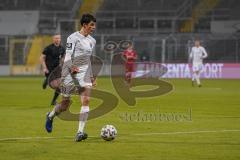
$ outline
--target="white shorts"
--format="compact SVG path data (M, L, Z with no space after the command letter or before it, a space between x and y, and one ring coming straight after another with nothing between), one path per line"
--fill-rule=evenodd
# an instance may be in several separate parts
M92 87L91 76L91 75L87 68L89 67L81 67L79 73L72 75L73 74L69 74L64 77L62 77L61 92L62 95L66 97L72 96L70 95L72 94L80 94L82 90L82 88L90 88Z
M194 63L196 64L193 64L192 68L193 72L200 71L200 73L203 69L203 64L199 63Z

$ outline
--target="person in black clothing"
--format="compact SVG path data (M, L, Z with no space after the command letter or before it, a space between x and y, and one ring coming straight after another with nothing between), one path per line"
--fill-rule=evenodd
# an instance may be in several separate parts
M57 34L56 33L53 37L53 43L48 46L44 49L42 55L41 53L40 59L45 77L46 77L41 88L46 89L49 79L49 75L62 63L65 53L65 49L62 45L61 47L61 35ZM59 91L57 90L55 90L54 96L52 100L51 105L54 105L59 95Z

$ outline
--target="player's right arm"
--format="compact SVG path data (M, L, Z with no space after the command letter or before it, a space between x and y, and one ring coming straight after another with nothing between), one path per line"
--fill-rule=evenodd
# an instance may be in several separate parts
M47 49L46 47L40 57L40 62L43 68L43 72L45 73L49 73L49 71L46 64L46 59Z
M73 36L69 36L67 39L66 50L66 52L64 60L64 65L67 66L68 69L70 70L72 74L76 74L75 73L79 72L79 71L78 67L73 65L72 60L72 59L74 52L76 44L76 40Z
M189 53L189 58L190 60L193 59L193 49L192 47L190 54Z
M191 51L189 55L188 63L192 63L193 59L193 53L194 55L193 51L193 47L192 46Z

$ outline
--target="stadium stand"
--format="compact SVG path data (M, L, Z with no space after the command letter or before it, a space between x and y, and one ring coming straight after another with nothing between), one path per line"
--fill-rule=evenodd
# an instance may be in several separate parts
M240 46L239 42L240 32L239 22L240 18L240 1L236 0L174 0L78 0L54 0L50 1L46 0L0 0L0 11L14 12L15 11L38 11L39 17L35 34L29 34L25 35L17 34L11 36L0 34L0 65L18 65L39 66L38 58L44 46L51 41L51 34L58 32L62 34L62 43L65 44L67 36L79 28L79 17L87 11L96 15L97 19L97 28L94 35L97 40L96 53L99 57L103 58L106 63L110 63L111 59L111 55L105 53L104 46L108 41L114 41L118 44L121 40L133 40L136 49L139 54L148 53L151 61L166 62L187 62L189 49L192 45L195 37L200 37L210 54L207 60L210 62L221 62L225 58L229 62L239 62L240 53L239 55ZM223 28L215 27L222 23L229 23L234 27L223 30Z
M97 43L101 45L105 43L107 39L110 41L114 40L116 36L123 37L124 34L126 39L131 38L134 42L137 50L140 53L147 49L150 54L151 60L169 62L186 62L188 58L189 47L192 46L192 43L195 37L200 37L206 47L211 54L209 56L208 61L222 61L224 56L229 62L237 62L239 55L238 34L237 32L224 34L218 34L212 33L212 22L219 21L224 21L239 20L239 1L232 0L228 1L220 0L208 0L204 1L196 0L186 0L182 1L170 0L162 0L158 1L152 0L134 0L130 2L123 0L105 0L101 8L96 14L98 19L97 26L97 34L103 42ZM165 45L165 56L161 55L163 51L163 42ZM220 49L216 49L218 45L223 43L225 45L220 45ZM103 54L103 51L99 50L97 54ZM111 40L111 34L113 38Z

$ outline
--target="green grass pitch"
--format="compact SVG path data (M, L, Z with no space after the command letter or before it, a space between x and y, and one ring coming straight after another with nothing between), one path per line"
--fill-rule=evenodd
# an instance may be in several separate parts
M42 90L41 85L43 78L37 77L1 77L0 82L0 159L5 160L25 159L38 160L64 160L68 159L91 160L135 160L155 159L162 160L196 160L200 159L213 160L240 160L240 84L239 80L203 80L203 88L192 87L190 80L182 79L172 79L167 81L173 84L174 89L171 93L161 96L149 98L138 98L135 107L130 107L120 99L117 107L112 112L87 122L86 131L90 137L85 141L77 143L73 141L78 127L78 122L68 122L56 118L54 122L54 131L50 134L46 133L44 126L46 112L51 109L49 105L53 93L52 89ZM155 113L169 115L173 114L178 115L184 114L192 117L184 120L164 119L139 120L123 117L127 114L132 116L137 113L146 114ZM112 124L118 129L118 136L114 141L108 142L102 140L99 136L100 130L106 124ZM111 93L118 97L108 78L99 78L97 88ZM80 105L77 97L74 97L71 112L78 112L80 109ZM102 102L96 99L92 99L90 109ZM146 89L152 86L145 86L137 89Z

